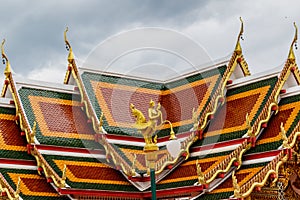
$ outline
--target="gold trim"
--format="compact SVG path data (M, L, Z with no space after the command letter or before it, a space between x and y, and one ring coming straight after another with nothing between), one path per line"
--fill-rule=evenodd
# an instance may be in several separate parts
M241 24L241 26L236 45L234 52L229 62L227 69L224 73L222 87L218 88L216 93L220 93L216 96L212 111L206 113L204 118L200 118L199 121L199 126L201 122L201 126L198 129L199 131L204 130L207 124L208 118L211 115L215 114L216 111L218 107L220 99L225 97L224 92L227 82L234 71L238 64L238 60L239 58L243 59L242 50L240 44L240 39L243 33L244 29L243 22L242 18L240 18ZM230 168L233 162L237 160L239 161L240 160L236 158L232 158L229 164L225 170L217 170L213 176L208 180L206 182L208 183L214 180L219 173L227 173ZM247 67L247 63L245 61L245 65L241 65L243 71L245 75L250 75L250 73ZM197 140L198 136L195 136L194 140L193 140L188 144L188 148L186 150L187 153L186 160L189 156L189 148L194 141ZM207 107L207 109L211 109L210 104ZM226 102L224 101L220 104L222 105ZM241 152L243 152L243 153L247 150Z
M57 197L61 196L55 191L36 191L34 187L28 187L28 186L24 180L25 179L37 180L46 181L44 177L40 176L37 174L28 174L9 172L8 174L11 179L14 183L17 183L19 178L21 178L20 185L22 196L32 196L51 197ZM49 187L48 183L46 186Z
M29 143L35 143L35 140L34 140L36 133L36 126L37 124L35 120L34 122L31 134L30 133L29 141L30 139Z
M2 175L0 175L1 179L0 180L0 191L1 193L5 192L9 200L16 200L20 198L15 196L15 192L13 188L10 186Z
M201 123L201 127L198 127L199 132L200 131L205 128L208 120L209 115L214 114L218 108L220 99L224 98L224 92L227 82L234 70L238 63L237 60L238 58L242 58L242 54L237 52L236 48L231 58L226 71L225 72L220 85L217 89L216 94L211 98L213 99L211 102L204 111L205 115L198 121ZM98 119L95 115L89 101L88 100L87 95L84 89L82 81L78 74L78 70L75 62L72 62L72 75L76 82L79 89L80 95L81 93L82 102L84 106L88 117L92 122L94 130L98 133L99 131L99 126ZM186 142L186 146L185 150L182 149L179 155L175 160L171 161L167 160L159 171L156 171L156 173L160 173L164 167L170 164L174 164L181 157L182 153L187 152L186 160L189 156L189 148L194 141L196 141L197 137L194 132L190 135L193 135L193 138L189 139L190 141ZM106 143L108 152L107 154L112 156L113 161L115 162L117 161L114 154L114 150L110 146L108 142L103 137L100 143ZM114 164L120 165L125 173L131 171L130 166L126 163L126 167L120 162ZM240 37L243 32L243 23L240 31L239 36ZM224 101L221 101L221 104L224 104ZM122 158L118 158L121 160L124 160ZM124 169L127 168L127 170ZM239 38L238 40L239 43Z
M5 64L6 62L6 67L4 71L4 75L5 75L7 79L11 73L11 68L10 63L5 53L4 49L4 45L6 40L4 38L1 45L1 49L2 57Z
M46 178L51 178L56 186L59 188L64 188L66 184L64 179L60 177L56 173L42 156L38 151L34 145L34 149L31 152L31 153L35 158L37 162L37 166L42 168L44 172ZM40 171L38 171L38 174L41 175Z
M237 170L240 169L241 165L242 167L242 157L245 152L251 148L251 144L248 144L240 153L238 157L237 162L239 163L239 167L238 165Z
M240 55L242 54L242 50L240 44L240 40L244 31L244 26L242 18L241 17L239 18L241 23L240 31L238 35L236 46L234 51L238 54L236 55Z
M132 86L118 85L119 84L101 82L95 81L91 81L91 84L102 111L105 113L105 117L107 122L110 126L120 126L130 128L132 128L132 124L128 122L119 122L114 119L106 101L103 97L101 90L99 90L100 87L103 88L115 89L133 92L137 92L142 94L165 95L171 94L171 93L183 91L190 88L208 83L210 83L202 99L202 100L195 111L199 116L202 107L203 108L214 88L219 77L219 75L213 75L213 76L193 82L188 84L173 88L172 90L161 91L157 90L144 88L140 88ZM179 121L171 123L175 126L180 126L193 123L193 119L188 119ZM164 126L158 127L158 131L161 127L161 129L171 128L169 124L165 124Z
M74 56L71 45L70 44L68 40L67 41L67 37L68 27L66 27L66 30L64 32L64 39L66 46L66 47L69 52L68 59L68 61L71 65L74 61Z
M200 184L201 185L206 183L204 173L203 173L200 165L198 159L196 161L196 165L198 180L198 184Z
M2 49L2 57L7 61L6 64L6 78L9 82L9 88L12 95L12 97L15 103L16 114L19 118L19 124L21 131L25 132L27 142L30 143L31 140L32 130L30 126L22 109L22 105L20 100L17 94L17 90L13 79L12 74L10 71L10 66L8 62L8 60L4 52L3 47L5 40L4 40L1 47ZM31 153L35 158L37 162L37 167L41 166L46 176L47 177L51 177L56 185L56 186L61 187L62 187L57 179L53 170L52 171L50 167L46 162L41 160L43 159L41 157L37 156L37 152L35 148Z
M266 123L270 120L272 111L272 107L275 106L277 106L277 103L276 102L272 102L268 107L268 110L264 112L263 110L260 114L260 116L263 116L265 112L267 112L267 116L266 118L259 121L257 127L257 129L255 133L252 134L255 136L256 136L260 133L261 129L261 125L264 123Z
M276 164L276 168L268 171L267 175L266 176L263 181L259 183L257 182L254 183L247 192L243 194L243 197L245 197L249 196L253 189L253 188L257 186L260 187L264 186L267 180L268 176L272 173L276 173L276 178L271 182L274 183L279 179L278 171L279 173L279 167L288 160L288 156L290 155L286 155ZM296 143L297 139L300 135L300 132L296 132L296 133L291 135L289 138L289 141L292 137L292 141L289 145L288 143L289 147L294 147L294 146ZM279 157L283 154L282 151L280 156L279 154ZM272 161L273 162L275 159Z
M233 162L238 161L239 163L238 169L241 165L241 160L242 154L246 152L250 147L250 144L247 144L247 141L246 141L241 145L242 149L240 152L235 153L235 151L238 151L239 147L237 147L237 149L230 154L239 154L237 155L233 155L230 161L228 161L230 162L223 164L228 166L224 169L225 170L221 169L215 171L213 176L210 179L206 180L206 183L210 183L219 175L217 174L223 173L227 173L232 166ZM243 149L243 147L245 144L246 146ZM216 167L218 168L220 165L220 164ZM230 156L229 154L228 156Z
M290 147L294 147L294 146L296 143L297 139L300 135L300 132L296 132L291 143L289 145Z
M237 198L241 198L240 189L241 191L239 184L238 186L238 182L237 179L235 175L235 171L233 171L232 174L232 183L234 190L234 196Z
M243 41L243 37L242 37L244 30L244 23L241 17L238 19L240 19L241 25L239 34L237 39L236 46L234 52L239 56L239 60L240 60L239 64L243 72L244 76L248 76L252 74L250 72L249 70L247 62L243 59L242 53L242 49L240 43L241 38Z
M291 44L289 52L288 59L291 63L294 63L295 61L295 57L294 53L293 48L297 41L298 33L298 29L296 23L294 22L293 24L295 29L295 33L294 38Z
M74 54L71 46L67 38L68 27L67 26L64 32L64 39L67 51L69 51L68 60L67 58L68 62L68 68L66 72L64 80L64 84L68 84L70 77L72 73L71 71L73 70L72 64L74 63Z
M287 161L288 157L289 156L284 156L286 157L283 157L281 161L279 161L276 165L275 170L273 169L269 170L262 181L260 182L256 182L252 183L251 188L250 186L250 190L249 188L248 191L242 194L242 198L245 198L249 196L255 187L263 187L266 183L268 180L269 176L273 173L275 173L277 175L275 179L273 180L276 181L277 181L278 174L279 168L283 163Z

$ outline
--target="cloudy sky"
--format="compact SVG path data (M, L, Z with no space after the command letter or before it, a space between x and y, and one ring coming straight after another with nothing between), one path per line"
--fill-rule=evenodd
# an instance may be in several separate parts
M69 28L68 37L78 60L84 60L97 45L114 35L132 29L144 27L158 27L175 30L194 40L201 45L212 59L217 59L229 55L233 51L240 25L239 16L243 17L245 25L244 40L242 44L244 55L248 62L252 73L259 72L279 66L285 61L294 33L293 24L294 20L300 27L300 0L291 1L257 0L245 1L235 0L229 1L213 0L209 1L191 0L184 1L180 0L142 0L53 0L49 1L27 0L14 0L8 1L0 0L0 38L6 38L6 53L10 60L13 69L16 73L29 78L58 82L62 82L67 63L66 59L67 55L63 39L63 31L67 25ZM300 49L295 54L299 57Z

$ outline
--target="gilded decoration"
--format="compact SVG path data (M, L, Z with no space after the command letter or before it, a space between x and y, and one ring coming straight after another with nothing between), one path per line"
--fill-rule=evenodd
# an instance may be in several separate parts
M156 106L154 101L152 100L149 102L148 115L149 120L147 122L145 117L141 111L136 108L133 104L130 104L130 107L133 118L134 117L136 121L133 127L137 129L139 133L143 135L145 142L144 151L155 151L159 150L158 146L157 145L157 135L155 135L155 131L161 126L166 123L168 123L170 127L170 140L176 139L175 132L174 134L172 123L168 120L163 120L162 115L160 102Z
M200 165L198 161L198 160L197 158L196 165L198 180L198 184L201 184L199 185L205 184L205 178L204 173L203 173Z

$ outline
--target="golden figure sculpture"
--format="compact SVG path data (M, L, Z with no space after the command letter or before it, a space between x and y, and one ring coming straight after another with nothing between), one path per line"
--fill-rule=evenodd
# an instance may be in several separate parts
M136 121L136 125L144 125L142 124L146 123L146 119L141 111L135 108L136 107L132 104L130 104L131 111L133 116L135 117Z
M161 105L159 102L156 106L154 101L152 99L149 103L148 114L149 121L147 121L145 117L141 111L136 108L135 108L134 104L130 104L130 108L133 116L136 120L134 126L143 136L146 144L144 148L144 151L155 151L159 149L157 145L157 135L154 136L154 134L158 127L159 127L165 123L169 123L171 131L170 134L170 139L176 139L175 134L173 130L172 123L168 120L164 120L163 122L161 109Z

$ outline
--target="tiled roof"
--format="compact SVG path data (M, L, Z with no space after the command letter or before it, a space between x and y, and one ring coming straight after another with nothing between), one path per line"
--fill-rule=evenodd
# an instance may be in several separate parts
M210 95L214 92L218 85L227 66L222 66L210 71L198 74L176 81L164 84L161 84L149 82L99 74L88 72L84 72L82 75L82 79L86 90L97 116L99 116L102 111L105 117L104 126L105 130L109 133L119 134L136 135L136 131L132 127L134 121L131 115L129 107L130 103L132 103L140 110L144 113L148 113L148 103L151 99L156 102L160 102L162 106L163 118L171 121L177 132L183 132L189 130L192 126L192 112L193 108L198 108L197 113L201 114L205 106L210 99ZM168 131L162 131L158 133L159 137L166 135ZM179 130L175 127L180 127ZM168 128L166 125L164 128Z
M17 185L19 177L21 179L20 186L20 196L24 199L33 199L31 200L45 199L49 200L53 199L70 199L64 196L60 196L53 187L49 184L48 184L46 179L42 176L38 175L36 170L22 169L4 168L0 168L0 170L1 174L14 190L16 190Z
M300 95L283 98L277 108L278 96L290 73L296 73L297 83L299 83L299 72L294 62L294 55L292 51L281 74L273 74L267 77L260 77L258 82L249 78L244 84L238 83L226 91L225 86L231 83L229 77L238 78L244 75L250 75L240 47L239 40L243 30L242 25L235 50L229 62L216 65L202 73L198 72L187 77L171 82L157 83L101 73L87 69L79 72L74 60L70 44L65 40L70 51L68 71L65 83L69 81L71 73L76 83L66 91L63 87L58 90L48 87L44 90L42 86L14 83L10 70L6 70L5 90L9 88L15 104L17 113L11 108L0 108L0 118L1 184L6 183L12 194L17 188L17 182L20 177L21 198L26 199L64 199L69 194L74 197L91 198L142 199L151 197L149 177L146 173L148 164L145 159L144 139L133 126L134 122L129 106L132 102L142 113L147 114L149 101L161 102L163 119L171 120L181 145L181 151L174 161L166 151L170 124L158 128L158 158L155 166L157 182L157 193L159 198L179 196L196 196L200 199L217 199L230 198L234 193L231 172L235 172L242 194L250 191L259 184L265 184L269 174L275 172L282 159L292 155L290 149L278 150L282 143L279 126L283 122L289 142L295 140L299 126L300 112ZM98 130L97 117L104 113L104 133ZM205 179L204 184L198 183L197 162L200 166ZM135 167L137 173L130 175L126 173ZM195 107L198 118L194 120L192 112ZM25 138L20 136L20 131L26 132L27 144ZM278 107L278 114L269 119ZM35 141L28 137L35 135ZM15 120L20 124L20 128L15 124ZM245 115L249 115L248 122ZM47 182L54 182L50 186ZM26 154L31 153L33 158ZM226 102L224 97L226 92Z
M36 138L43 145L55 145L73 148L93 148L102 149L101 145L94 142L94 131L83 110L78 95L67 94L59 92L22 87L18 92L29 124L33 127L33 122L37 121L37 131ZM247 131L245 119L247 112L250 117L250 123L253 124L267 104L268 97L273 91L278 78L274 77L240 87L236 87L227 91L225 104L215 114L204 134L204 140L199 140L194 144L193 148L201 147L206 145L240 139ZM40 155L60 178L66 164L66 184L74 190L117 191L129 196L137 193L138 189L127 180L122 173L116 170L113 163L111 167L106 164L105 156L97 159L91 156L85 157L53 154L40 151ZM197 158L205 175L209 179L216 173L229 169L225 160L230 160L238 156L243 148L238 147L243 141L235 146L236 147L228 151L221 151L217 153L210 153L204 156L193 156L187 161L183 163L158 182L157 187L158 193L171 189L186 187L193 187L193 192L200 194L202 189L197 189L194 184L198 181L197 173L195 165ZM162 97L166 98L166 102L176 105L176 99L184 89L185 85L170 83L169 88L162 89L164 85L157 86L151 84L143 87L137 92L142 94L151 91L163 102ZM112 146L131 166L134 154L137 155L136 170L143 173L147 170L142 147L124 144L112 144ZM114 76L114 83L108 83L107 78L96 87L103 87L102 91L106 91L111 97L104 103L109 114L113 114L111 102L114 95L128 96L125 92L131 91L135 83L131 80L127 82L113 91L108 92L108 88L113 88L112 84L119 84ZM206 194L203 198L222 197L227 198L233 194L232 181L230 177L210 193ZM115 117L110 120L106 114L104 126L108 132L114 123L124 131L121 135L128 135L127 130L135 130L125 124L134 124L132 118L127 119ZM250 169L243 165L236 175L241 185L261 169L255 165ZM285 98L286 104L282 101L279 106L279 114L275 117L286 116L293 116L291 109L297 107ZM188 117L179 118L171 113L176 111L174 106L165 112L175 121L182 120L177 126L184 126L185 121L189 121ZM257 143L258 150L264 139L273 138L266 128ZM204 94L195 104L206 104L209 100L209 95L203 103ZM140 108L145 114L148 106ZM201 80L197 80L188 84L198 84ZM100 106L94 110L100 115ZM192 122L187 122L187 126L192 127ZM92 101L93 107L98 103ZM273 126L273 120L268 123ZM163 146L160 151L166 151ZM138 99L146 96L134 97ZM204 91L201 87L198 92ZM144 192L148 195L149 189ZM119 94L117 90L123 90ZM130 101L138 105L138 102ZM127 113L131 117L129 109ZM64 189L65 194L69 191ZM187 96L183 91L182 95ZM122 105L123 101L118 101ZM104 96L101 101L105 100ZM111 132L117 134L119 132Z
M60 196L51 185L48 184L46 178L39 175L38 176L36 164L33 157L27 153L27 149L26 146L27 144L25 136L21 136L21 132L18 126L15 121L16 119L15 109L6 107L0 107L0 164L1 162L0 169L1 181L5 182L8 184L7 188L12 191L16 191L17 184L19 178L21 179L20 188L20 196L24 199L69 199L62 196Z
M27 154L26 144L27 144L26 140L25 138L21 136L21 132L18 126L15 121L15 110L14 108L10 108L0 107L0 144L1 158L9 158L16 159L20 158L29 160L33 158Z
M228 199L234 194L233 190L234 191L231 177L229 177L217 187L212 191L200 197L202 199L208 200L213 199ZM261 163L248 165L244 165L237 171L235 175L237 179L239 186L240 186L244 184L258 172L268 163Z
M62 176L62 172L64 168L64 165L66 165L66 175L67 179L66 182L71 188L76 189L94 189L101 190L124 191L138 191L135 187L129 183L127 179L117 170L105 164L103 164L104 160L92 158L75 157L67 156L47 155L43 155L44 158L59 176Z
M267 100L268 100L271 93L274 89L277 79L276 77L272 78L253 83L240 87L228 90L226 94L226 102L217 112L208 127L206 132L204 134L205 139L199 142L199 145L208 144L212 143L240 138L247 132L246 117L247 113L249 114L249 118L251 126L260 114L262 110L266 105Z
M198 178L196 168L196 161L198 158L198 163L200 164L202 172L203 172L205 176L213 170L218 165L230 154L233 152L231 151L224 151L226 152L214 153L205 155L200 157L201 158L196 157L192 157L187 161L183 163L179 166L162 180L159 182L157 188L160 189L177 188L175 187L193 186L198 180Z
M296 126L300 119L300 95L296 95L290 97L284 98L280 100L279 105L278 113L271 118L268 124L268 127L264 129L256 144L256 147L250 150L246 153L253 153L269 151L277 149L282 145L282 140L280 132L280 124L283 123L286 134L288 138L294 130Z
M37 124L36 129L36 138L40 144L76 147L100 148L100 145L94 141L94 131L91 124L87 122L88 120L85 114L81 109L80 101L78 101L78 95L75 95L53 91L22 87L18 92L27 118L32 128L35 120Z
M26 116L32 129L35 120L37 122L36 131L36 137L39 144L34 148L40 161L45 166L44 170L51 171L55 177L61 178L64 165L66 165L66 184L73 189L84 189L105 190L136 191L137 189L129 183L127 179L122 174L106 164L105 156L102 154L92 154L93 149L102 149L102 146L94 141L94 131L91 123L88 123L88 119L82 108L82 106L78 100L79 96L75 94L71 94L60 92L22 87L18 91ZM92 153L84 153L86 150ZM99 159L93 158L93 156L99 157ZM77 155L72 156L72 152Z

